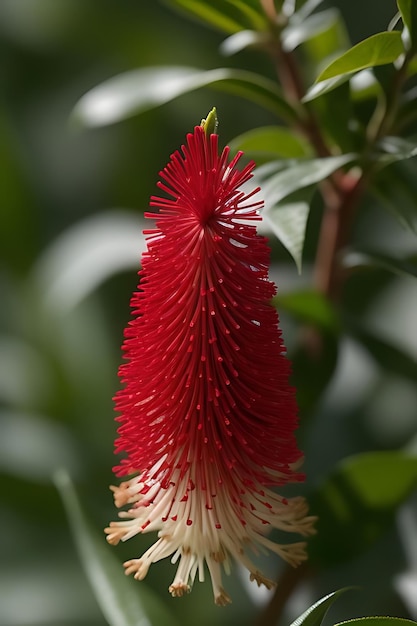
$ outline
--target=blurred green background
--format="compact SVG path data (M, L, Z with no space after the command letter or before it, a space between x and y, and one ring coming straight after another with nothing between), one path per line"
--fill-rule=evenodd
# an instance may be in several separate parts
M129 317L129 298L137 283L136 273L143 245L142 216L160 170L188 132L215 104L219 113L222 144L250 128L276 122L265 110L235 97L206 89L183 96L163 107L106 128L84 129L70 117L78 98L101 81L126 70L151 65L190 65L203 68L232 65L273 74L273 68L254 52L222 60L218 51L223 36L170 11L163 3L143 0L0 0L0 197L0 323L0 469L1 473L0 562L0 625L5 626L98 626L105 623L77 557L60 499L50 479L56 467L67 467L76 482L83 501L98 532L115 514L108 486L112 481L114 425L111 397L118 387L117 372L123 328ZM319 482L335 462L354 452L417 446L417 381L381 370L353 340L342 341L337 369L312 419L300 427L300 439L306 458L307 490ZM321 595L347 584L363 585L364 590L343 596L331 613L335 619L377 613L417 618L417 538L412 502L408 504L397 521L368 551L341 564L329 567L301 586L288 604L287 623ZM364 319L374 329L413 356L417 350L416 324L417 294L413 278L394 278L381 271L346 285L346 308ZM196 584L189 598L172 601L165 590L174 574L169 561L152 567L146 583L161 592L161 599L183 624L246 624L266 599L265 594L248 593L242 576L235 574L225 582L236 602L224 611L212 605L210 584ZM327 6L338 6L345 17L352 42L384 29L396 10L394 0L339 0ZM375 206L369 204L355 227L356 242L376 242L387 251L404 254L417 252L417 240L395 225L388 214L375 220ZM314 216L309 224L304 275L299 277L287 252L273 240L273 275L284 293L308 284L317 232ZM114 550L120 560L140 554L150 541L146 536ZM291 351L295 343L295 323L283 314L284 338ZM268 562L269 574L275 576L279 563Z

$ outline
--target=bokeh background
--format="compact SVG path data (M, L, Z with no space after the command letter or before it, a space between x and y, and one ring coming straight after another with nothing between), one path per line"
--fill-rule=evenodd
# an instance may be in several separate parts
M188 132L215 104L218 108L222 143L251 128L276 122L265 110L233 96L205 89L181 97L168 105L105 128L85 129L70 116L80 96L100 82L125 70L152 65L189 65L204 68L232 65L274 74L262 56L248 52L223 60L218 50L223 35L173 13L164 3L142 0L1 0L0 5L0 426L0 625L7 626L101 626L105 623L75 551L62 504L50 477L60 465L70 470L94 526L99 530L115 515L108 486L112 480L114 425L111 398L118 386L117 374L123 328L129 317L129 298L136 284L142 243L143 214L160 170ZM417 381L381 371L360 347L347 340L341 345L338 366L312 421L300 427L300 438L307 457L308 487L319 482L336 461L355 452L413 446L417 433ZM303 584L290 601L286 617L287 623L319 596L347 584L362 585L362 590L342 597L331 613L334 619L377 613L417 618L417 572L416 535L412 503L403 508L396 524L364 554L320 573L313 582ZM413 278L392 277L381 271L356 284L345 294L350 307L381 333L415 357L417 346L416 326L417 292ZM267 596L249 592L239 574L226 581L236 603L224 611L212 605L210 585L196 584L192 594L181 601L171 601L166 591L174 571L168 562L152 567L146 583L161 592L161 599L183 624L246 624ZM396 10L394 0L338 0L331 4L339 7L346 21L352 43L385 28ZM355 238L360 242L375 241L393 253L417 253L417 240L395 225L388 214L376 213L371 203L356 225ZM318 228L313 217L309 226L303 275L299 277L288 254L275 239L273 243L273 274L283 292L308 284ZM120 560L140 553L148 543L146 536L114 550ZM283 314L284 336L290 350L295 340L295 324ZM275 576L279 564L269 563L270 574Z

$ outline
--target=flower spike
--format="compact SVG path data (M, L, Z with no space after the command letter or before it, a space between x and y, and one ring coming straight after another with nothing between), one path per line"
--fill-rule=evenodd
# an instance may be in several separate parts
M279 545L266 536L273 528L307 537L313 533L314 518L309 516L304 498L286 499L271 489L304 479L298 470L301 458L294 435L297 423L295 392L289 383L290 366L279 330L277 313L270 302L277 289L268 278L269 252L265 238L257 234L256 227L262 202L256 198L259 189L246 190L254 168L253 161L239 169L240 153L230 160L228 146L219 155L217 134L205 132L212 123L213 110L204 125L196 127L160 174L161 196L152 196L150 205L159 211L145 215L157 223L147 231L147 251L143 254L140 285L132 300L133 318L126 329L123 348L126 360L118 372L124 386L115 397L119 426L115 452L125 454L114 473L128 478L113 490L116 507L127 507L106 530L108 543L116 544L140 533L157 532L158 539L141 557L125 562L125 572L142 581L151 564L168 557L179 566L169 590L173 597L189 593L196 577L203 582L207 564L216 603L223 606L231 601L222 583L222 572L230 573L232 560L248 568L251 579L270 588L274 584L260 572L250 555L272 551L295 567L306 559L305 542Z

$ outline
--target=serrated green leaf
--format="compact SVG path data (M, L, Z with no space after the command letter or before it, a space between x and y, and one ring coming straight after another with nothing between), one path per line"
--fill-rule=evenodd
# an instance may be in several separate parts
M280 158L302 158L311 154L311 148L309 143L300 136L290 129L280 126L270 126L266 127L261 127L251 130L236 137L228 143L233 153L234 152L241 150L253 158L258 163L264 159L269 160Z
M385 32L378 33L364 40L353 47L334 60L320 73L315 82L317 83L346 74L351 74L367 68L388 64L394 62L404 51L401 35L398 31Z
M91 127L104 126L157 107L169 102L181 95L206 86L218 88L249 99L270 110L287 120L295 120L295 113L286 101L275 82L252 72L229 68L220 68L206 71L182 66L163 66L161 67L148 67L130 71L111 78L87 92L76 105L72 115L73 119Z
M351 250L343 257L343 265L347 268L359 268L372 269L376 268L383 269L398 275L417 277L417 256L413 256L409 258L403 259L394 258L380 253L357 250Z
M366 617L353 619L337 623L335 626L408 626L412 625L415 626L417 622L403 618L383 616L374 616L372 617Z
M338 464L321 486L310 498L311 511L319 516L318 527L318 534L309 541L310 561L325 564L336 563L348 560L368 550L392 524L399 506L407 499L417 486L417 458L402 451L385 451L359 454L344 460Z
M320 626L329 608L338 597L347 591L354 589L351 587L345 587L329 594L320 599L305 611L302 615L292 622L291 626Z
M414 47L417 45L417 3L413 0L397 0L397 4L404 24L407 29L412 43Z
M258 30L265 29L267 24L265 16L261 10L260 3L255 0L229 0L227 3L222 0L164 0L167 5L186 14L190 17L196 18L205 24L227 33L234 33L247 28Z
M54 475L54 480L63 501L79 556L98 603L106 619L111 626L175 626L176 622L174 616L166 611L159 598L143 583L139 584L132 579L126 577L120 564L111 551L104 538L99 537L85 515L72 482L66 470L60 470Z

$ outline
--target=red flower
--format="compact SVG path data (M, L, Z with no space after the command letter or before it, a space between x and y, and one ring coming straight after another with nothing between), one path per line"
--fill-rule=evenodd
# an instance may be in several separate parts
M129 511L118 514L127 521L113 522L106 530L110 544L143 532L158 531L158 540L141 558L125 562L126 571L143 580L151 563L172 555L172 562L180 561L170 592L177 597L188 591L197 573L203 581L205 560L210 571L216 604L224 604L230 601L221 583L221 565L229 573L231 556L246 567L258 584L272 585L250 560L248 553L266 549L277 553L294 566L306 559L303 542L287 545L276 544L264 535L273 528L307 535L313 533L313 517L308 517L304 498L284 499L269 488L303 479L294 469L301 459L294 436L297 410L294 390L288 383L290 368L280 334L277 314L270 301L276 290L268 279L269 251L265 238L258 235L252 222L259 219L260 201L253 199L259 188L248 193L241 188L252 176L253 162L238 170L239 153L228 163L229 147L218 154L218 137L198 126L160 174L159 186L167 197L151 197L151 206L159 207L159 213L146 216L156 220L156 228L147 231L147 250L143 256L139 291L132 296L133 318L126 330L124 346L126 361L119 373L125 387L116 394L116 408L120 415L116 452L126 454L115 471L118 476L135 476L113 489L117 506L132 505Z

